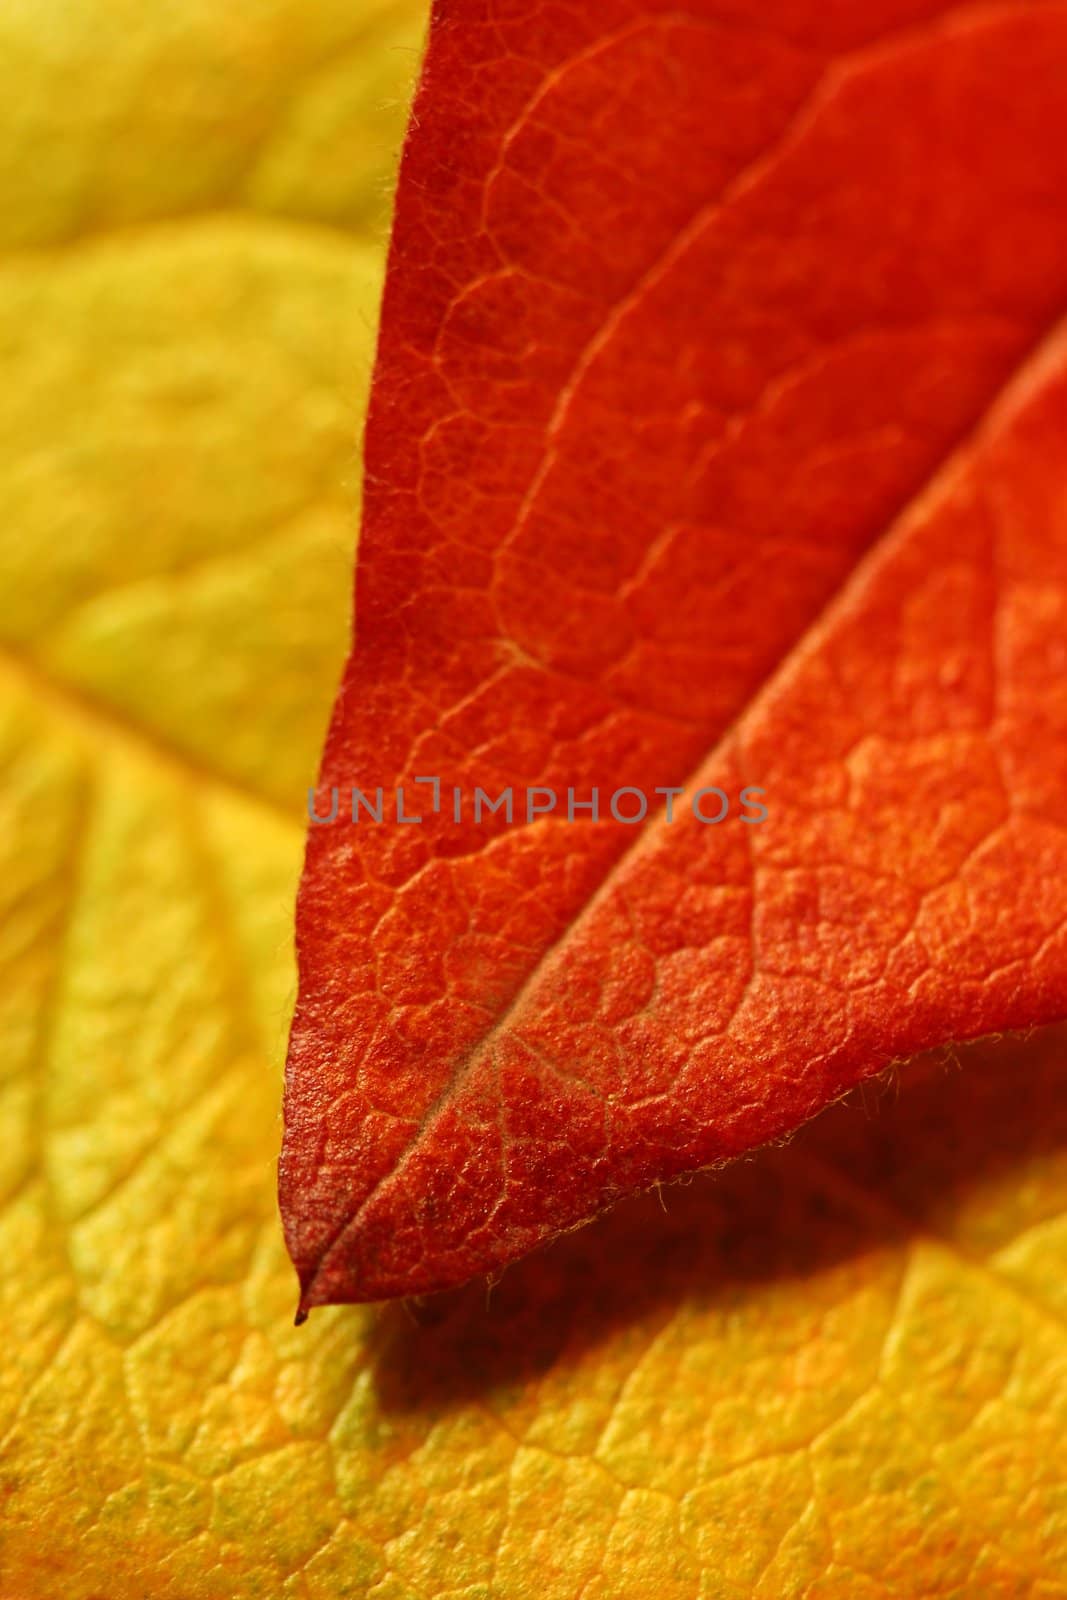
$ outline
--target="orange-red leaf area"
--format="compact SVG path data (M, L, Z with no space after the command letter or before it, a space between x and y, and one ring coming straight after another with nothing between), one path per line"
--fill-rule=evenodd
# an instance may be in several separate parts
M312 827L297 914L300 990L288 1064L281 1204L306 1307L438 1289L499 1267L631 1191L726 1159L787 1133L864 1076L929 1045L1052 1019L1067 1013L1067 478L1067 336L1055 326L1067 298L1067 6L1041 3L952 7L923 0L735 0L583 6L444 0L438 6L402 170L369 424L355 647L333 713L319 787L392 787L427 773L464 788L759 784L770 814L762 826L496 820Z

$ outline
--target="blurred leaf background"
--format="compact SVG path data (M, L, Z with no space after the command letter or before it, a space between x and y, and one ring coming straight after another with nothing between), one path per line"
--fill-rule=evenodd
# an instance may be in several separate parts
M282 1247L274 1196L281 1074L292 989L291 918L306 795L347 639L358 498L358 435L371 362L394 164L424 26L423 4L352 0L8 0L0 9L0 962L0 1299L0 1598L10 1600L298 1597L607 1596L1067 1596L1067 1493L1064 1486L1067 1133L1059 1034L908 1068L902 1091L835 1111L788 1150L629 1206L486 1285L413 1308L337 1308L294 1329L295 1282Z

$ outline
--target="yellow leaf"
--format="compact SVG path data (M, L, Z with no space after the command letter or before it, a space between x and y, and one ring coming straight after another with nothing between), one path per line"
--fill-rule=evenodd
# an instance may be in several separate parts
M1067 1595L1067 1506L1061 1457L1067 1417L1067 1133L1060 1036L970 1052L963 1072L935 1062L908 1069L899 1100L837 1110L787 1151L633 1204L481 1288L416 1309L335 1308L294 1329L295 1283L282 1246L274 1195L282 1056L292 995L291 916L305 801L347 635L359 420L370 360L392 165L424 20L415 0L13 0L0 10L0 442L0 952L0 1147L2 1600L506 1597L830 1597Z

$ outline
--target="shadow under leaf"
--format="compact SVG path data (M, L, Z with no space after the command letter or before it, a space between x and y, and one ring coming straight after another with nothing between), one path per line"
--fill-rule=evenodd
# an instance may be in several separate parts
M813 1279L846 1260L893 1247L918 1234L933 1234L958 1253L980 1259L1061 1211L1067 1188L1067 1027L1060 1026L927 1055L868 1083L801 1130L790 1144L619 1204L610 1214L517 1262L491 1287L484 1280L416 1303L383 1306L374 1343L374 1378L383 1412L436 1414L488 1394L527 1386L572 1365L608 1339L649 1340L649 1325L668 1320L680 1305L729 1307L750 1300L753 1285Z

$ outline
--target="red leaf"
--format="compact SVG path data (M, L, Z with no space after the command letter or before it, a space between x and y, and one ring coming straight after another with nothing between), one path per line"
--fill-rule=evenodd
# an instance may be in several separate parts
M723 1160L788 1132L862 1077L926 1046L1051 1019L1067 1013L1067 334L1050 330L1067 296L1067 6L1038 2L956 9L927 0L700 0L683 14L663 3L531 8L514 0L440 0L401 179L370 421L357 635L327 740L319 797L341 790L339 821L312 828L298 910L300 989L288 1067L281 1201L304 1307L436 1289L494 1269L638 1188ZM701 826L682 800L673 822L451 820L451 786L558 790L719 786L734 804L721 826ZM429 808L428 774L443 778L443 811L409 827L389 819L398 782L409 812ZM351 786L386 790L384 823L345 821ZM735 803L743 785L765 789L766 822L745 826Z

